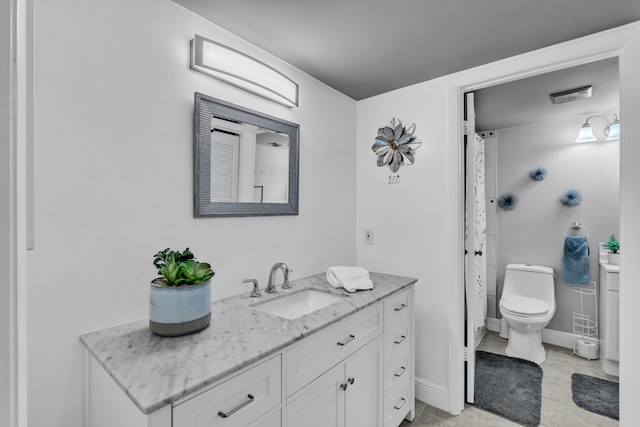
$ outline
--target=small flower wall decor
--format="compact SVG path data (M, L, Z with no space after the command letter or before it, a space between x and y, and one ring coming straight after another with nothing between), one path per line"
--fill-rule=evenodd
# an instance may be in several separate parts
M569 189L560 197L560 201L564 206L571 207L575 207L581 204L583 197L581 193L577 190L573 189Z
M416 127L415 124L411 124L408 128L402 125L400 120L393 118L389 125L378 129L378 134L372 147L372 151L378 156L377 163L378 168L387 164L393 173L397 172L401 164L410 165L414 164L414 158L415 150L422 145L422 141L413 135Z
M540 167L536 167L529 172L530 178L535 181L542 181L546 178L547 172L546 168Z
M515 194L511 193L505 193L498 198L498 206L502 209L506 211L510 211L514 210L518 202L518 198Z

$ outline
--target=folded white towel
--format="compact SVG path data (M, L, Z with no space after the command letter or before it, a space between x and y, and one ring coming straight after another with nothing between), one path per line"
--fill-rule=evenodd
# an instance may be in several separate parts
M375 288L369 276L369 272L365 268L354 266L333 266L328 268L326 274L328 282L335 288L343 288L350 292L354 292L357 290L369 290Z

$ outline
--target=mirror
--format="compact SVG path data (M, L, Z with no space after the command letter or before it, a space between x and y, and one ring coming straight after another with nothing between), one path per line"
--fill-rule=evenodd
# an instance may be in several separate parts
M237 106L199 93L195 93L194 136L194 217L220 216L298 215L298 147L299 129L298 125Z

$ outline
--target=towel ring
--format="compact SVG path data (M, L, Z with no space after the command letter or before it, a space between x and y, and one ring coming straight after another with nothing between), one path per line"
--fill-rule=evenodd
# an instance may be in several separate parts
M574 222L568 229L570 229L574 231L575 232L579 232L579 230L584 230L586 234L586 237L589 237L589 233L588 229L578 222ZM566 230L565 231L564 236L566 237L570 235L573 236L580 235L578 234L568 234Z

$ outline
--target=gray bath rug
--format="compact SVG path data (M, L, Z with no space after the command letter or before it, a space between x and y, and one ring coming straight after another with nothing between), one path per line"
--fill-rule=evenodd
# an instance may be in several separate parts
M524 426L538 426L540 422L542 369L536 363L522 359L509 357L482 351L476 351L475 392L475 406L501 416Z
M586 375L574 373L572 376L572 395L574 403L583 409L618 420L619 418L619 384L617 383Z

